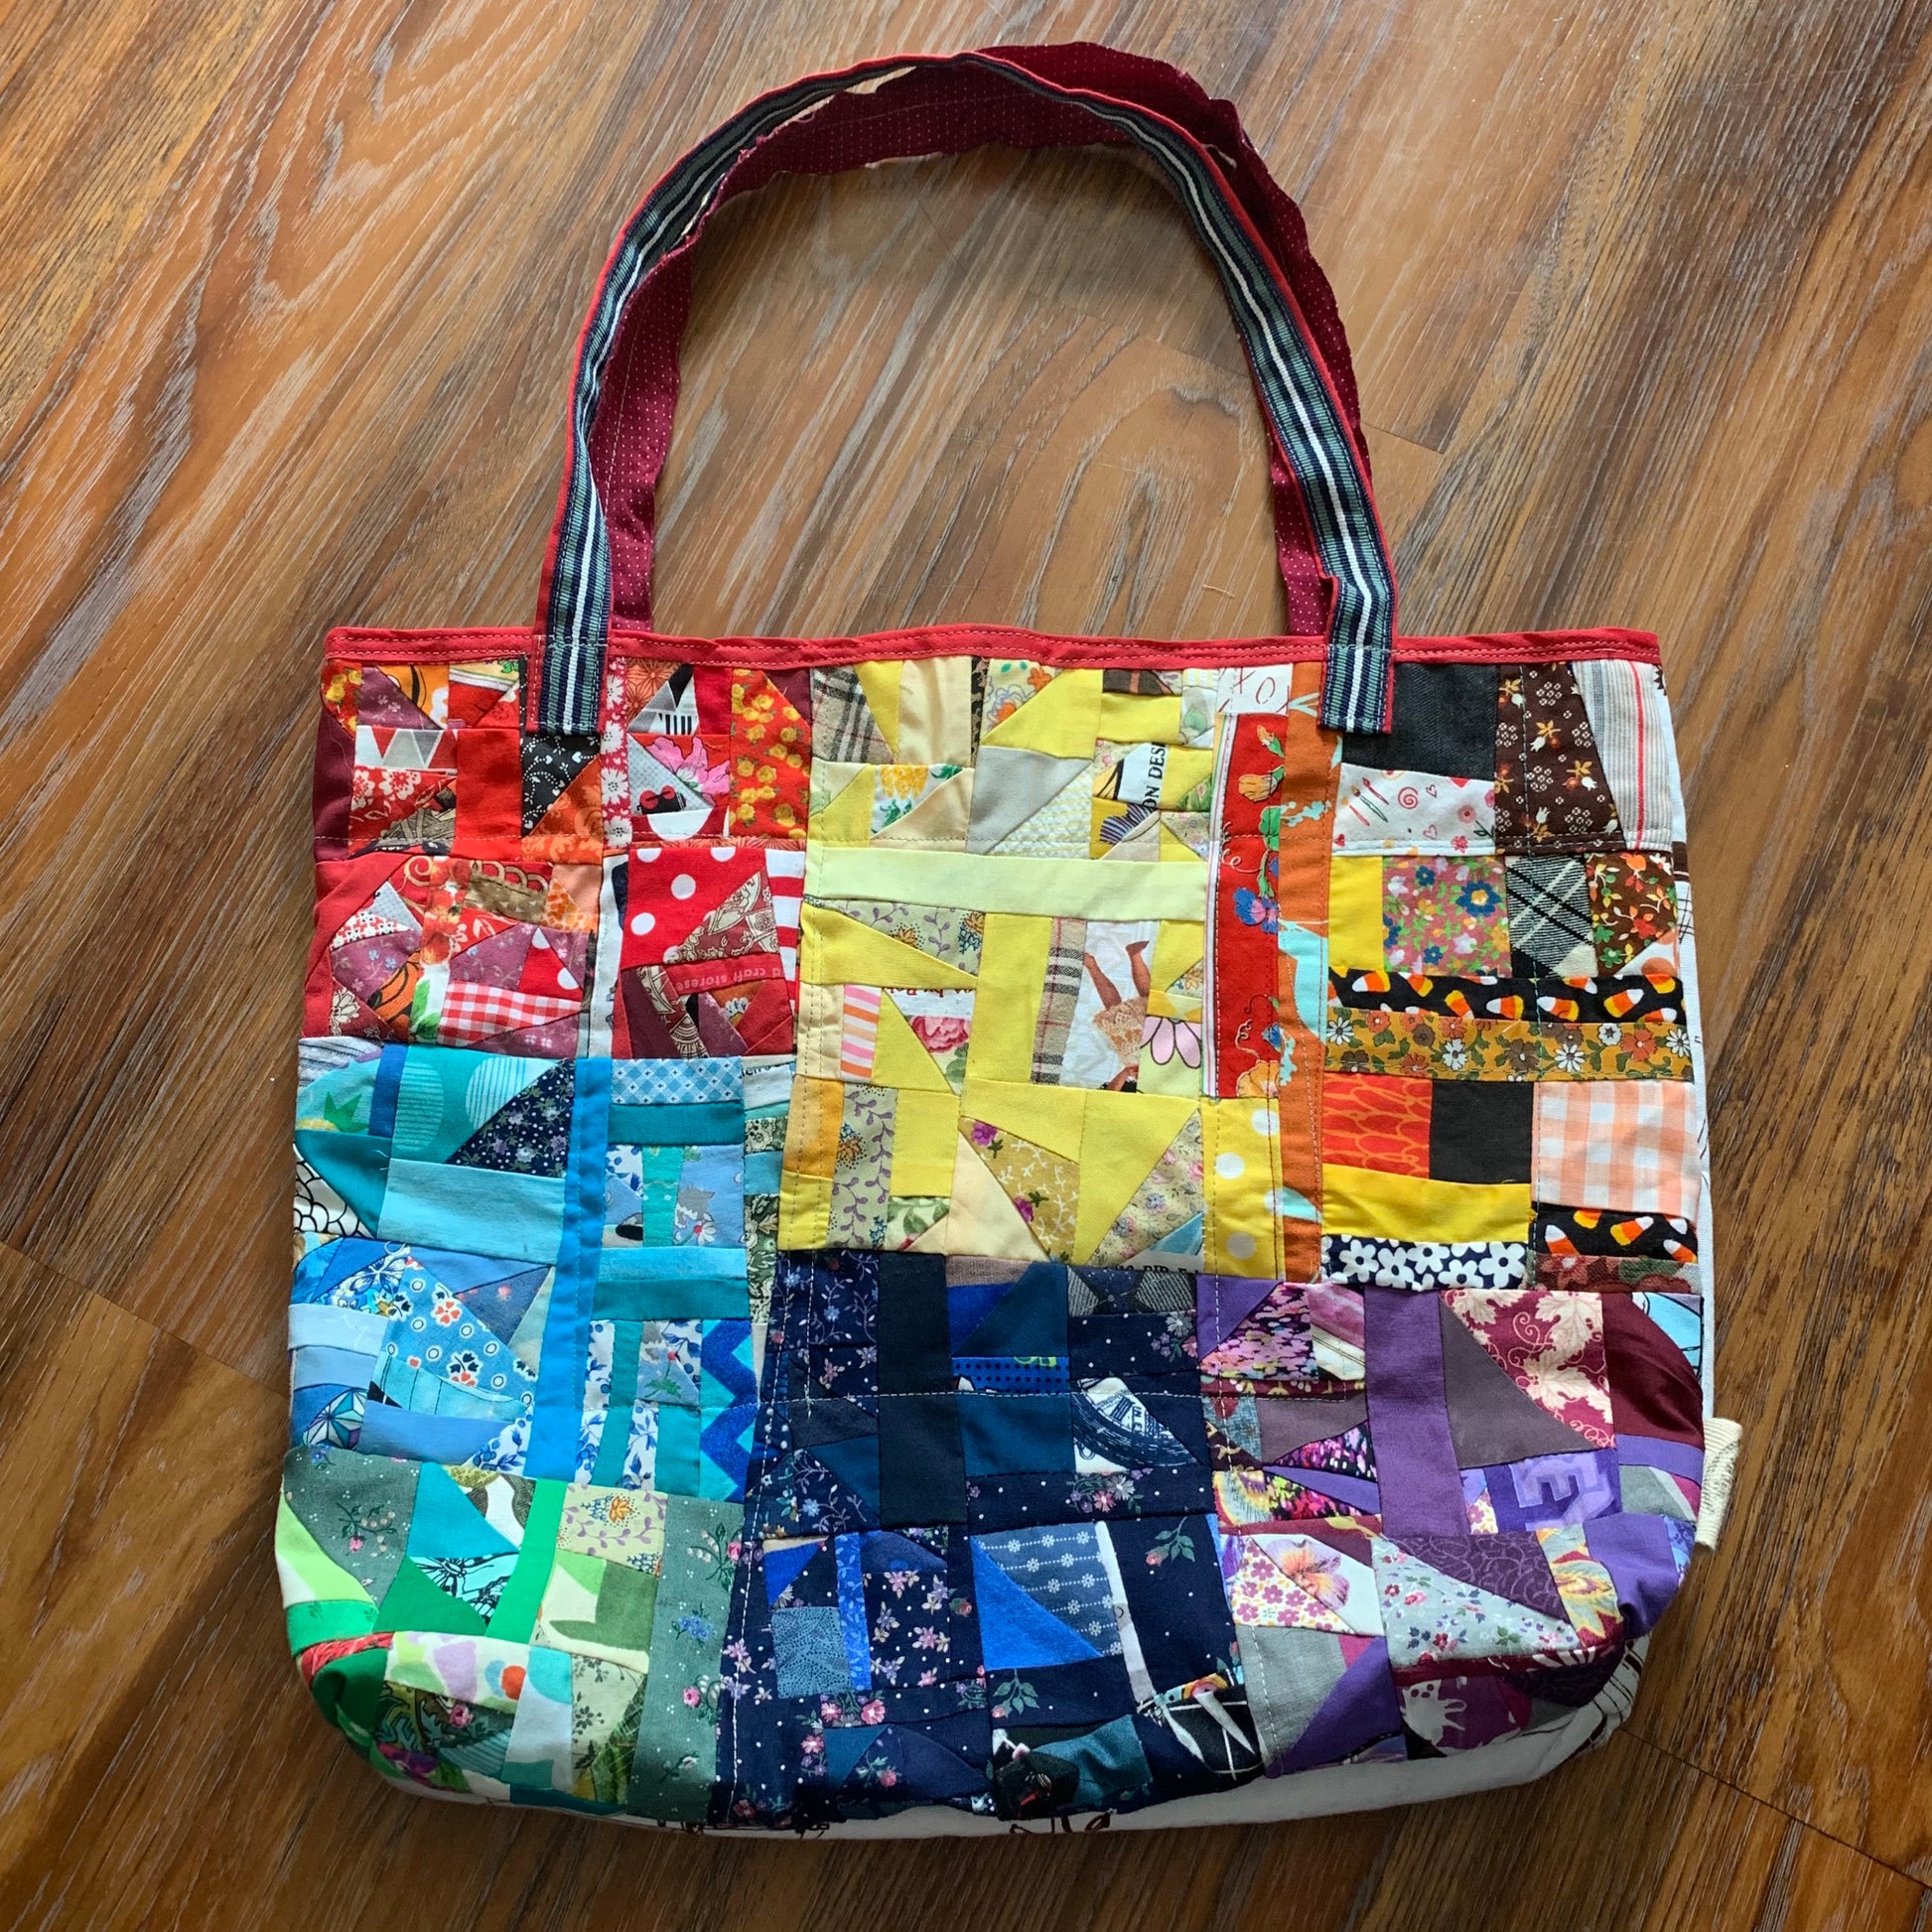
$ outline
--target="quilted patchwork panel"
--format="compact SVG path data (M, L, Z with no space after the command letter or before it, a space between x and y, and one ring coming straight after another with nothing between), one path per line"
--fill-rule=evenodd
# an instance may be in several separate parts
M514 635L342 636L325 668L316 795L317 902L298 1098L292 1424L278 1542L292 1648L321 1707L378 1770L449 1793L689 1825L809 1829L938 1805L991 1824L1140 1809L1337 1765L1407 1763L1560 1729L1612 1690L1688 1563L1703 1471L1706 1200L1689 892L1667 709L1652 662L1456 642L1398 664L1394 731L1341 737L1317 725L1320 663L1215 664L1211 646L1108 665L1092 646L1009 657L921 650L611 658L598 734L535 733Z

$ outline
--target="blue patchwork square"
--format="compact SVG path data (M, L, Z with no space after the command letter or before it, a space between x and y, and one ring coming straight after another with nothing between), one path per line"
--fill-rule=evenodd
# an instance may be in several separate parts
M840 1614L837 1605L813 1605L774 1610L771 1616L772 1639L778 1694L782 1697L810 1697L852 1689Z

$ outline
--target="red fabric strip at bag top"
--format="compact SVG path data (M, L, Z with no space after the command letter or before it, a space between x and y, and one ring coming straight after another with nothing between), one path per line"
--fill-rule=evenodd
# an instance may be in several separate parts
M1408 1801L1528 1779L1609 1733L1629 1707L1648 1634L1719 1516L1736 1432L1710 1416L1709 1180L1681 793L1655 638L1626 628L1402 637L1342 324L1304 227L1225 103L1161 63L1076 44L875 61L762 95L670 168L621 231L578 345L557 516L532 626L336 630L327 644L315 784L317 906L300 1054L291 1427L277 1541L292 1652L321 1710L380 1774L413 1790L689 1828L879 1836L1261 1820ZM1269 441L1284 634L1183 644L963 623L840 637L684 637L655 630L649 585L693 250L717 207L773 179L993 144L1128 146L1169 183L1242 333Z

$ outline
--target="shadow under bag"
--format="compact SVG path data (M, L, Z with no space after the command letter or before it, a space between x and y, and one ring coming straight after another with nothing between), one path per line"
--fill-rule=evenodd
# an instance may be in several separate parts
M291 1428L277 1542L293 1653L322 1711L381 1774L418 1791L679 1825L875 1836L1259 1820L1393 1803L1528 1779L1611 1731L1630 1704L1644 1640L1718 1517L1736 1432L1710 1419L1709 1191L1681 797L1655 638L1629 630L1400 637L1342 328L1301 221L1223 103L1169 67L1086 45L876 62L763 95L673 166L621 231L582 333L561 500L533 626L331 633L314 788L317 907L301 1047ZM990 144L1131 146L1168 182L1220 280L1246 347L1268 430L1286 634L1178 644L964 624L823 639L665 637L650 626L650 562L694 242L720 203L773 178Z

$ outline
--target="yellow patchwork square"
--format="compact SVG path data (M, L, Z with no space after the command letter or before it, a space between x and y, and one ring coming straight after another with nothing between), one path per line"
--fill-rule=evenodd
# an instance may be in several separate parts
M1372 855L1336 855L1329 861L1328 947L1330 968L1337 972L1377 972L1385 970L1382 858Z
M1273 1103L1247 1098L1212 1099L1202 1103L1204 1219L1202 1267L1211 1274L1265 1279L1279 1275L1280 1141L1278 1116Z
M896 1194L920 1196L943 1195L952 1192L958 1140L959 1100L950 1090L906 1089L898 1092L891 1172L891 1189Z
M1322 1169L1324 1232L1340 1235L1426 1242L1525 1242L1529 1237L1532 1199L1528 1183L1467 1184L1326 1164Z
M1098 740L1102 697L1102 673L1097 670L1075 669L1059 671L1039 690L984 735L982 745L1037 751L1060 757L1088 758Z
M1215 749L1189 727L1178 680L1108 681L1101 670L960 658L866 664L824 681L800 918L796 1084L808 1117L787 1142L779 1211L784 1245L882 1241L936 1252L1119 1266L1137 1263L1266 1274L1277 1257L1272 1138L1254 1130L1255 1104L1202 1101ZM947 1202L939 1220L879 1207L885 1197ZM976 689L985 729L972 740Z

